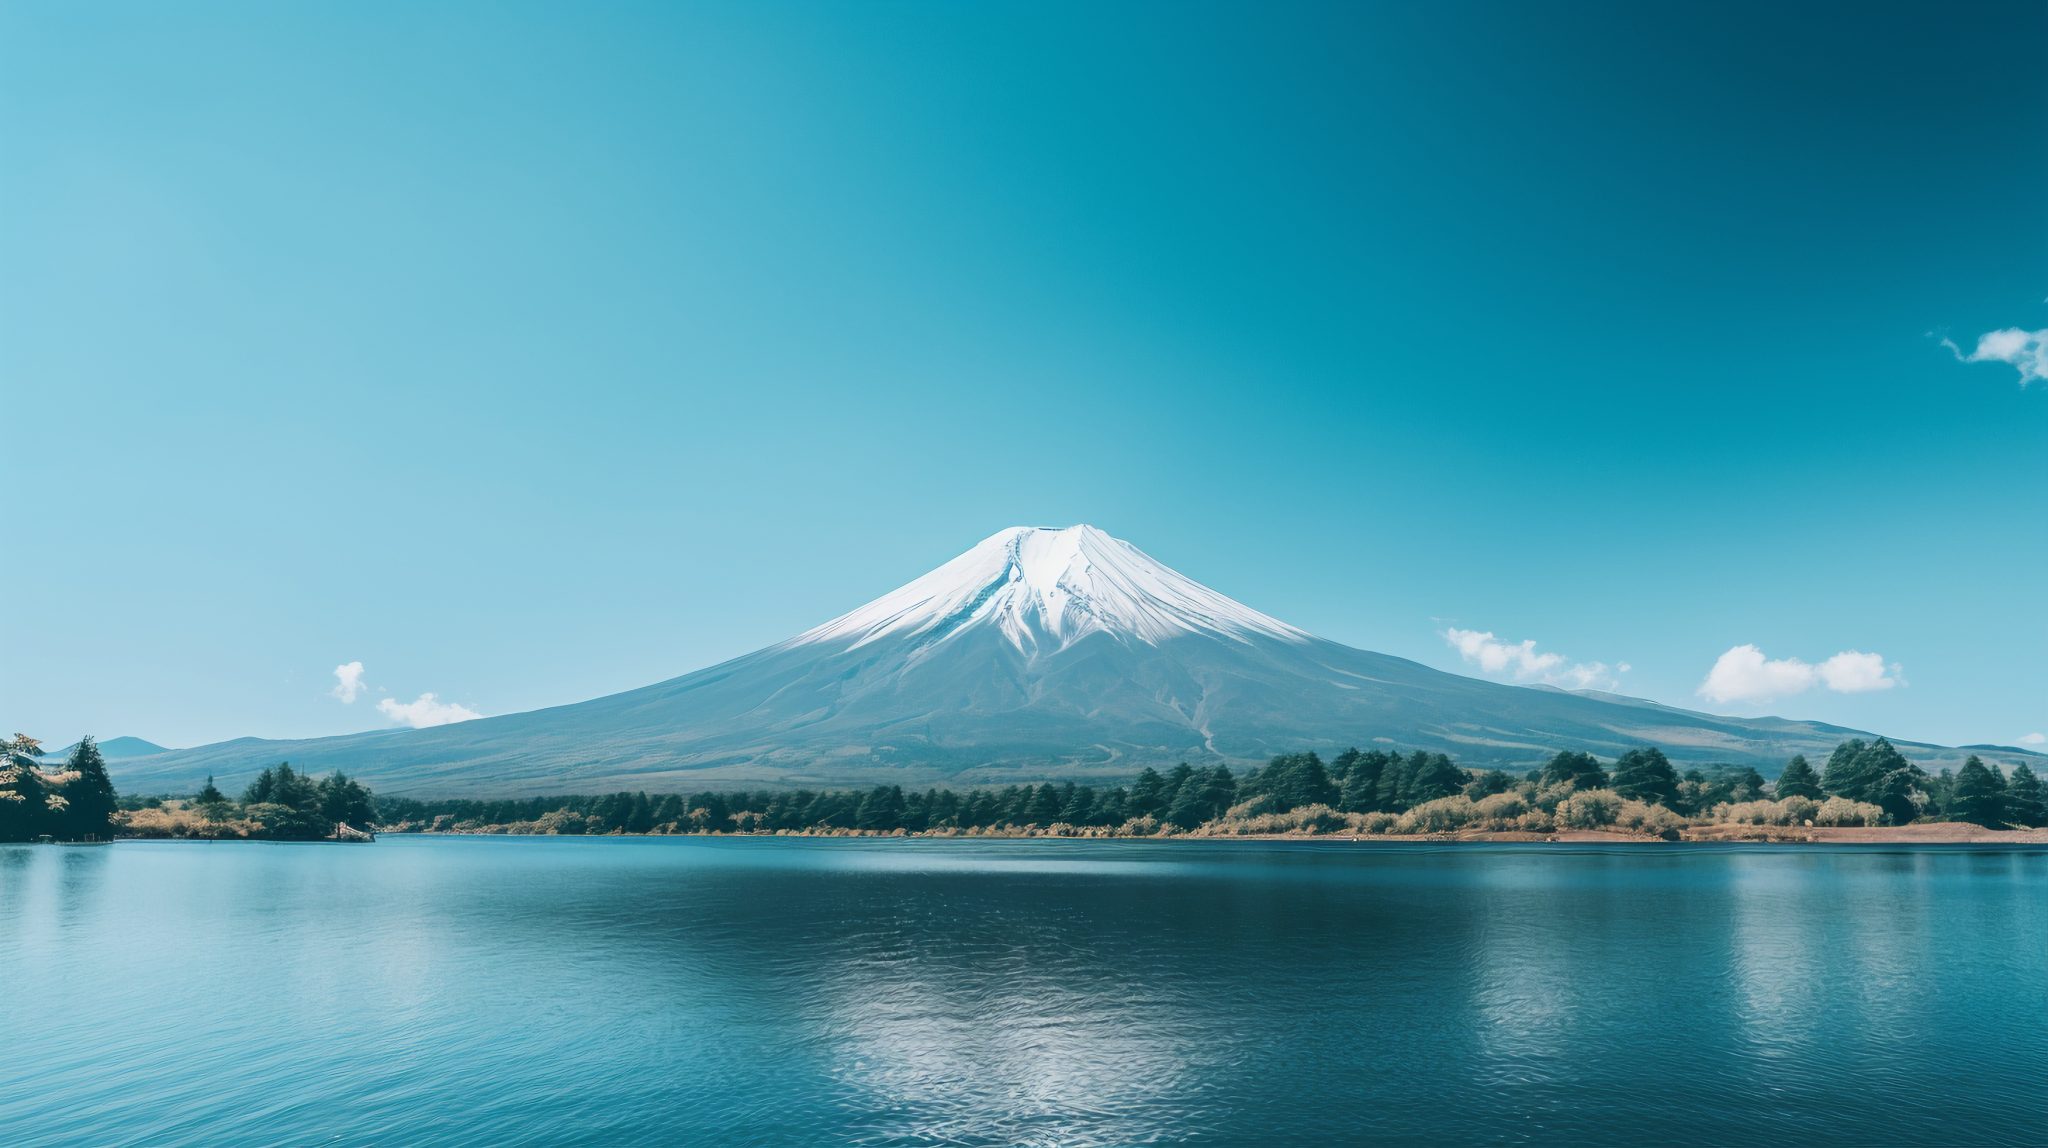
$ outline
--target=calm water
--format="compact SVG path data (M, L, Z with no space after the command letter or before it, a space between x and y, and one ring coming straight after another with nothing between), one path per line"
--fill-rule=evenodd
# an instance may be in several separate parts
M99 849L0 847L0 1139L10 1143L1125 1143L1168 1140L1596 1143L2041 1143L2048 1140L2048 854L1964 849L1560 848L918 841L390 838L374 846L130 843Z

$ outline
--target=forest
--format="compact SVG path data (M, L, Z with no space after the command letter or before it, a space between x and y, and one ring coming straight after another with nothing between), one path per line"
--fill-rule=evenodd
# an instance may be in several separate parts
M1350 749L1326 761L1316 753L1285 754L1239 776L1227 766L1145 769L1128 786L1098 787L1064 782L962 790L881 785L862 790L705 791L686 795L636 792L497 800L382 799L379 812L384 825L406 830L553 834L678 833L995 833L1073 836L1233 835L1302 833L1425 834L1471 830L1535 833L1594 828L1673 838L1689 826L1871 826L1954 820L1992 827L2031 827L2048 823L2041 780L2023 763L2008 777L1972 756L1958 772L1926 773L1884 739L1844 741L1817 772L1804 757L1793 757L1773 783L1751 768L1677 769L1659 748L1636 749L1607 764L1582 751L1562 751L1528 774L1466 770L1441 753Z
M372 830L573 835L712 833L869 833L1087 836L1520 833L1603 830L1673 839L1696 827L1851 827L1953 821L2000 829L2048 825L2043 783L2025 762L2005 772L1972 755L1959 770L1928 774L1884 739L1841 742L1818 771L1802 756L1793 756L1773 782L1746 766L1678 770L1657 747L1638 748L1605 763L1588 753L1565 749L1526 774L1464 769L1443 753L1348 749L1326 761L1315 752L1283 754L1240 775L1225 765L1144 770L1127 785L1100 787L1069 782L974 788L785 789L658 794L635 792L493 800L379 797L339 771L317 778L284 763L264 770L235 798L208 782L198 793L180 798L119 799L95 740L83 737L58 770L42 765L40 743L19 735L0 748L0 841L105 841L117 836L291 840L366 839Z

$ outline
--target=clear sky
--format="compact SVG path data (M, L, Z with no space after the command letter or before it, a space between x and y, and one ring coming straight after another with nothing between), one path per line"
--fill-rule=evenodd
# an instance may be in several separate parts
M1922 740L2011 742L2048 729L2048 381L2034 381L2048 309L2048 6L1956 4L718 4L80 3L0 4L0 513L12 552L0 575L0 722L62 744L84 731L188 745L240 735L307 736L431 718L434 704L493 714L582 699L676 675L774 641L865 601L1010 524L1091 522L1254 607L1336 640L1504 680L1589 680L1696 709L1820 718ZM361 697L341 703L333 668L360 660Z

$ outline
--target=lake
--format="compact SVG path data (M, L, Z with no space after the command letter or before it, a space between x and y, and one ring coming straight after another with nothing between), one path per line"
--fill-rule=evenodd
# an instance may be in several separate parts
M2038 1144L2048 1139L2048 853L1963 847L1447 846L1327 843L389 837L374 846L126 842L102 848L0 846L0 1139L12 1145L133 1143L1124 1144L1143 1142Z

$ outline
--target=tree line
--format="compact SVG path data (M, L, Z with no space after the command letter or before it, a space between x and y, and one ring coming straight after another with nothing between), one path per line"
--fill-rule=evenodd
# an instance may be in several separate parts
M370 789L339 771L318 778L293 768L288 762L262 770L236 799L219 790L211 776L193 799L173 804L153 797L140 802L123 816L123 829L134 836L318 840L369 833L380 821L377 799Z
M1819 772L1797 755L1773 784L1752 768L1729 766L1678 770L1659 748L1640 747L1606 763L1586 752L1566 750L1525 774L1464 769L1443 753L1348 749L1327 761L1314 752L1279 755L1240 776L1227 766L1145 769L1127 786L1100 787L1070 782L954 790L881 785L863 789L720 791L660 795L637 792L510 799L384 799L380 804L385 823L413 829L582 834L728 832L1054 832L1099 835L1150 835L1163 832L1435 832L1468 828L1532 831L1610 827L1670 836L1688 824L1823 825L1897 825L1916 820L1966 820L1989 826L2046 824L2041 780L2023 763L2007 778L1974 756L1957 772L1925 773L1885 740L1843 742Z
M83 737L58 771L47 771L39 760L43 752L40 741L19 733L0 744L0 842L34 841L43 838L70 841L106 841L115 835L114 819L118 800L101 752L92 736Z

